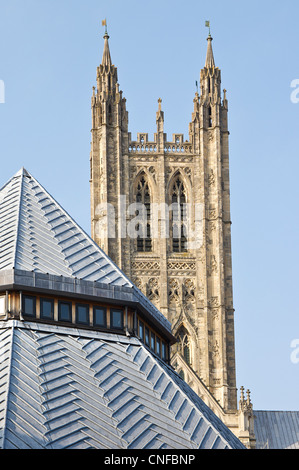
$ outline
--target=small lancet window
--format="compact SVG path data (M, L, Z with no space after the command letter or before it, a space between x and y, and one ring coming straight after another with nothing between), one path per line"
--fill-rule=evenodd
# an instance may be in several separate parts
M171 208L171 230L172 252L187 252L186 223L186 193L185 188L179 176L174 182L172 187L171 200L172 205Z
M149 252L152 250L151 227L151 198L148 184L143 174L137 185L136 198L136 202L142 204L144 207L144 217L136 229L142 233L137 237L137 252Z
M111 104L109 104L108 109L108 122L110 126L112 123L113 117L112 108Z
M212 127L212 110L210 106L209 108L209 117L208 115L209 121L209 127Z

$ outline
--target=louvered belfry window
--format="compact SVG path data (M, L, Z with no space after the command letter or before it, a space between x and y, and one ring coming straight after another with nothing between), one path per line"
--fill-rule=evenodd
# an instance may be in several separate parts
M186 224L186 192L183 183L179 177L177 177L172 186L171 197L171 203L172 203L170 215L171 221L171 232L172 252L183 252L187 251Z
M139 226L137 227L140 229L141 235L138 235L137 240L137 252L149 252L152 250L151 227L151 199L150 192L148 184L144 175L140 179L137 186L136 197L136 202L144 205L145 211L144 217Z

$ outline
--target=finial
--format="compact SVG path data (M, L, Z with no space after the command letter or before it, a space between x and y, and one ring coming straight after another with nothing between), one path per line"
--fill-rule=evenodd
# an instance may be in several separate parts
M209 38L211 38L210 27L210 21L205 21L205 26L209 28Z
M112 64L109 47L109 41L108 43L109 36L107 30L107 23L106 19L104 20L102 20L102 26L105 26L105 34L103 37L105 41L104 42L104 48L103 52L102 65L109 68L110 66L111 68Z
M207 52L205 68L211 68L215 67L215 65L212 47L212 41L213 39L210 33L210 21L206 21L205 25L209 28L209 35L207 39L208 43L207 48Z
M109 38L109 36L107 30L107 24L106 17L103 21L102 19L102 26L105 26L105 32L104 39L105 37Z
M161 107L162 99L160 98L158 99L159 107L159 111L161 111Z

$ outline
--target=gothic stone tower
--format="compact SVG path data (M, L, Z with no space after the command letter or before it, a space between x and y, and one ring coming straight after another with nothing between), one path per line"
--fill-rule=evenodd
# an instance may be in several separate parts
M207 52L205 65L200 74L200 94L195 94L192 117L189 127L189 140L184 140L183 134L174 134L171 142L163 130L164 118L160 98L156 116L157 130L151 142L147 133L138 133L135 142L128 131L128 116L125 99L119 89L116 67L112 64L106 31L102 62L97 69L97 90L93 89L90 167L92 237L172 323L178 342L173 351L172 363L189 384L209 403L212 399L227 413L236 413L237 406L235 366L234 318L232 286L231 237L228 126L227 118L228 106L225 89L221 98L221 72L215 65L210 34L207 40ZM145 211L136 210L134 203L141 204ZM130 234L133 224L135 232Z

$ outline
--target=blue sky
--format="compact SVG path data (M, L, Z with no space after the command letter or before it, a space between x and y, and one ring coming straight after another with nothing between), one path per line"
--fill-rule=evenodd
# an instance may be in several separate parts
M232 237L237 375L237 385L250 388L254 409L298 410L299 382L299 364L291 361L291 341L299 338L298 283L298 195L299 104L291 102L291 82L299 77L298 55L299 33L298 27L299 3L295 0L276 2L266 0L245 2L233 1L153 0L149 2L135 1L103 0L0 0L0 79L5 83L5 103L0 104L0 187L23 166L55 197L86 231L90 234L89 189L89 164L91 119L90 104L92 88L96 83L96 68L101 61L103 45L101 19L107 18L112 60L117 67L120 87L126 97L129 114L129 127L133 137L139 132L148 132L152 137L155 130L155 114L158 108L157 100L161 96L165 119L165 130L169 136L176 132L188 135L188 125L191 119L195 84L205 60L207 31L204 20L210 20L215 60L222 71L222 87L228 90L229 112Z

